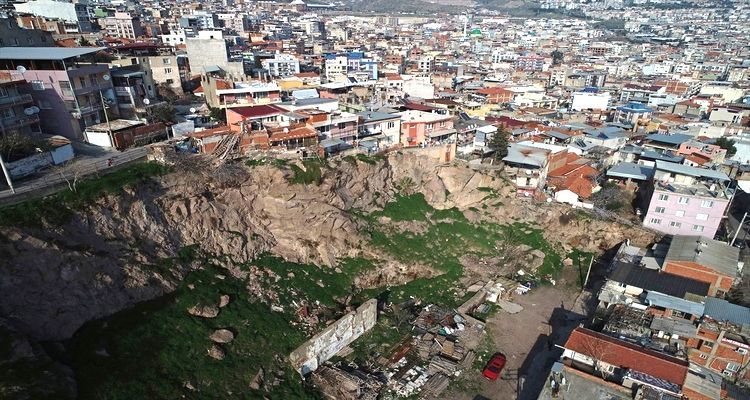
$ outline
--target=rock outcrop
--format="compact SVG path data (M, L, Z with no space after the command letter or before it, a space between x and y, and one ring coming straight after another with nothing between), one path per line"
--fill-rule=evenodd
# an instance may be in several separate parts
M171 291L188 270L200 267L177 257L181 248L194 244L209 253L231 257L235 262L246 262L265 252L273 253L290 261L335 266L341 258L372 254L360 232L362 220L352 216L351 211L370 212L393 200L406 183L415 191L421 192L432 206L439 209L457 207L465 211L489 202L489 218L498 222L527 221L544 227L548 240L562 242L566 246L592 250L614 245L625 238L640 242L649 242L654 235L638 229L593 219L573 221L563 226L558 217L569 208L562 205L536 205L517 200L507 182L492 173L477 172L464 165L440 165L410 153L397 154L377 163L333 161L331 168L323 168L324 176L321 185L294 185L288 181L290 170L270 165L249 167L239 164L215 164L196 155L177 164L174 172L114 196L107 196L79 211L63 226L0 228L0 313L21 331L38 340L59 340L69 338L86 321L106 316L142 301L152 299ZM397 282L401 267L395 266L380 277L363 277L363 282ZM409 271L414 277L429 276L434 272ZM484 201L489 195L488 188L498 200ZM167 258L177 258L165 264Z

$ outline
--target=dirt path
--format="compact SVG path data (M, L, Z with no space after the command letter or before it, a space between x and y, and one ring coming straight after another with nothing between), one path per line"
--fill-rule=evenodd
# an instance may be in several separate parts
M524 308L520 313L511 315L501 311L490 318L487 325L488 331L497 351L504 353L508 359L502 378L494 382L484 379L479 372L469 371L461 387L450 388L443 394L442 399L472 400L489 399L494 400L535 399L545 381L551 363L559 356L559 350L552 345L564 343L571 330L576 327L580 321L581 315L573 310L582 308L575 303L580 293L571 288L545 286L536 289L524 296L517 296L512 300Z

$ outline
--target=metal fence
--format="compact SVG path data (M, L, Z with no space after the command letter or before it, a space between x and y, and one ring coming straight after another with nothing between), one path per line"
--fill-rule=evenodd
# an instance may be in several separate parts
M146 157L149 152L149 147L139 147L126 150L119 153L114 153L109 157L100 157L96 159L79 161L63 167L57 167L57 170L50 170L42 171L40 177L14 183L15 193L8 190L0 191L0 204L11 204L21 202L36 197L50 194L68 186L68 183L94 175L104 174L116 170L121 166Z

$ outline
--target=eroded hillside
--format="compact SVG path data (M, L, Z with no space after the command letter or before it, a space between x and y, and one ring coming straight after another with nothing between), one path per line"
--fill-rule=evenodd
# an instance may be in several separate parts
M376 296L378 289L415 282L400 291L404 295L433 293L435 300L451 303L461 298L461 285L486 272L471 257L483 257L481 265L506 266L512 262L503 255L514 254L513 266L553 271L572 250L594 252L606 249L627 238L644 244L655 239L649 232L571 212L563 205L531 203L515 197L512 186L496 172L477 172L463 165L439 165L413 154L394 154L385 159L365 158L332 161L322 167L269 162L219 164L196 156L177 160L169 173L148 179L71 210L60 204L60 215L39 215L34 223L0 227L0 315L12 329L39 341L68 340L87 321L101 318L181 288L174 304L155 312L180 322L207 282L231 292L232 305L222 316L236 325L251 318L242 309L260 311L254 300L285 306L292 299L305 299L322 306L318 319L349 303L353 293ZM290 309L273 316L274 324L296 330L301 325ZM106 324L87 330L83 335L115 335ZM303 329L289 336L285 351L310 333ZM89 352L108 355L108 349L92 338ZM134 326L128 335L152 336L151 330ZM298 174L311 173L316 176L311 184L299 184ZM214 325L204 323L190 332L211 331ZM184 341L170 333L170 339L190 348L188 337ZM203 274L185 281L189 271L198 269ZM204 291L218 302L218 288ZM270 353L256 361L263 362L278 358ZM514 248L498 246L513 237ZM247 342L246 354L252 353L256 342ZM316 322L303 321L308 330L315 330ZM239 349L247 336L239 335Z

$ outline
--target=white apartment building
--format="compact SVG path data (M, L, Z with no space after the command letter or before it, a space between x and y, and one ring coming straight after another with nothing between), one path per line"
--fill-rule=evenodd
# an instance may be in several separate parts
M607 109L611 101L610 93L605 92L600 93L582 92L575 92L572 94L571 109L575 111L590 110L603 110Z
M270 75L274 77L286 77L291 76L300 72L299 60L295 57L293 55L277 53L273 59L266 59L262 61L263 68L269 71Z

